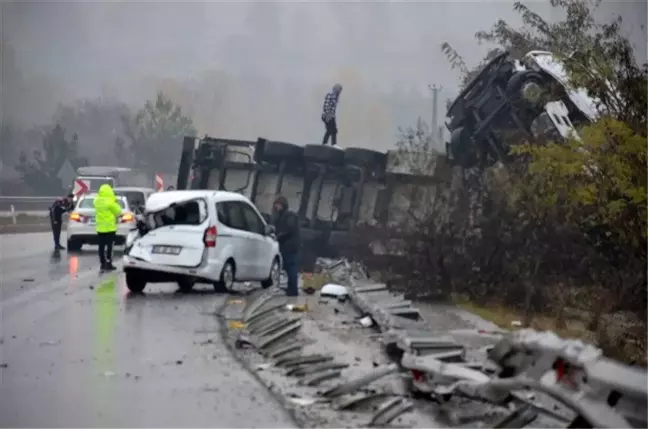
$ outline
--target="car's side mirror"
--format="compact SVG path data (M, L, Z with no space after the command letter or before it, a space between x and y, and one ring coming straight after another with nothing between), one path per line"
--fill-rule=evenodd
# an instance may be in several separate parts
M265 229L265 235L268 236L274 235L276 230L274 226L266 224Z

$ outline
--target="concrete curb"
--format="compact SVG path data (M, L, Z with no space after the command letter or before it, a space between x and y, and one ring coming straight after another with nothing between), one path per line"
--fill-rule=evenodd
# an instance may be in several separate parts
M273 398L286 412L295 424L295 427L302 428L309 427L299 415L298 410L270 385L264 380L252 366L249 359L245 355L246 350L236 348L236 342L242 329L234 327L243 322L244 311L248 301L257 290L253 290L244 293L240 296L230 296L221 307L216 310L217 317L219 322L222 339L227 349L231 354L249 374L263 386L265 387Z

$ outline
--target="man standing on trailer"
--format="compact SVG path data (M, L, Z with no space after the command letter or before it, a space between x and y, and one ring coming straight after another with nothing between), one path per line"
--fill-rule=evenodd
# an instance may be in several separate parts
M342 84L336 83L330 92L326 94L323 106L323 112L321 118L325 125L325 132L322 143L324 145L328 144L329 136L331 139L331 145L334 146L337 144L337 133L338 131L336 121L336 109L341 91L342 91Z
M301 245L299 219L297 214L289 209L288 200L282 196L277 196L273 204L274 223L277 241L278 241L284 269L287 277L287 285L286 296L298 296L299 252Z

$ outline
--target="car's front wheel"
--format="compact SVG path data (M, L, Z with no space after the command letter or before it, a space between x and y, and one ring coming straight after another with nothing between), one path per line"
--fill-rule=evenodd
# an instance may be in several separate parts
M270 270L269 277L261 282L261 286L265 289L274 285L277 286L280 284L281 268L280 263L278 258L275 258L273 262Z
M146 282L142 275L134 272L126 272L126 284L128 288L131 292L138 293L142 293L145 288Z
M228 292L233 289L235 278L235 266L232 260L228 260L223 267L220 277L219 281L214 283L214 287L216 292Z

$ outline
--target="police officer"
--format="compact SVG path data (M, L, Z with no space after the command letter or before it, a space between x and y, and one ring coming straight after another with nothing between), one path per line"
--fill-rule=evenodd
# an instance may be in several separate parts
M121 207L117 202L116 196L112 188L109 184L104 184L99 188L98 193L93 202L96 219L96 231L99 243L98 253L102 271L109 271L117 269L112 265L112 250L117 228L117 219L121 212Z
M60 244L60 238L62 227L63 214L74 209L73 201L74 195L70 193L67 197L61 198L57 198L49 209L49 213L50 219L54 242L54 250L63 250L66 248Z

